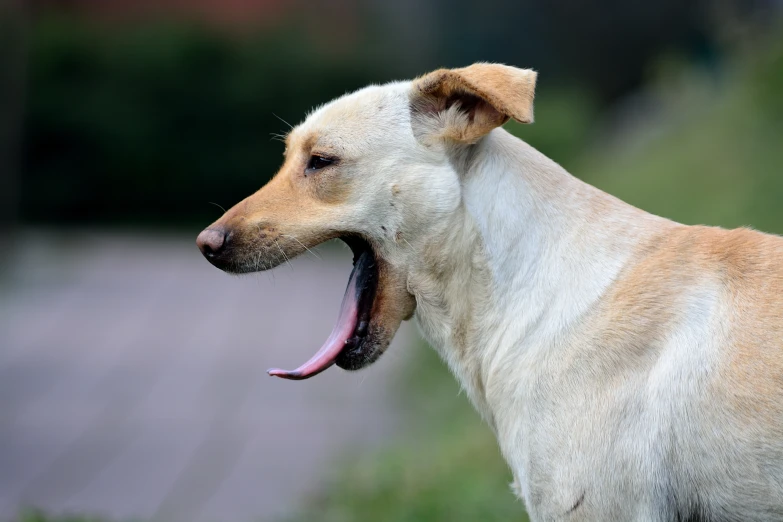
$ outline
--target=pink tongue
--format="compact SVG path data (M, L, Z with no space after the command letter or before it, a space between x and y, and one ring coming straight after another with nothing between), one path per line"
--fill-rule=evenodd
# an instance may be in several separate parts
M270 375L292 380L301 380L309 378L325 370L334 364L336 359L348 340L352 337L357 325L358 317L358 297L360 293L356 289L358 275L362 270L363 260L359 260L354 267L350 277L342 303L338 320L326 342L311 359L296 369L291 371L273 368L266 371Z

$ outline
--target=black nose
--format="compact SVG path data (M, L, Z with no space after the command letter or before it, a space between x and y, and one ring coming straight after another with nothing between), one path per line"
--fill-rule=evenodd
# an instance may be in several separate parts
M197 238L196 243L203 255L209 259L216 257L224 250L228 241L228 231L223 228L207 228L200 233Z

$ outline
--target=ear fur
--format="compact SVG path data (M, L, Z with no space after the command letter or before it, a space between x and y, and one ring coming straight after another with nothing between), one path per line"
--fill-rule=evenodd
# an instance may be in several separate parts
M493 129L503 124L511 118L523 123L533 123L533 102L537 73L529 69L521 69L499 64L478 63L468 67L457 69L439 69L416 79L413 84L412 105L415 111L428 114L448 112L455 107L459 114L445 115L440 135L463 142L473 143Z

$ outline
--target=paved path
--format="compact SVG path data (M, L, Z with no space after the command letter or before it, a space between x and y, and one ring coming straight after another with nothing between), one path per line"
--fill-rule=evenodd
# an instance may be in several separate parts
M269 520L293 511L307 493L318 489L347 450L379 444L399 433L394 386L401 386L400 368L416 335L408 324L379 364L352 374L333 368L309 382L289 382L267 377L263 371L269 366L295 367L315 352L332 328L351 268L349 250L320 249L321 261L307 255L271 272L238 278L227 276L201 259L191 238L120 235L27 233L23 236L5 273L0 276L0 519L10 517L20 506L33 505L55 512L90 512L122 520L134 517L172 522Z

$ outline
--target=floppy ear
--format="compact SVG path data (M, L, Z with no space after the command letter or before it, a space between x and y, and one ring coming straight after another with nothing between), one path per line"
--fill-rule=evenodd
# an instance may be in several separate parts
M413 112L425 116L437 116L425 123L424 132L466 143L474 143L493 129L506 123L510 117L522 123L533 123L533 100L537 73L529 69L521 69L499 64L478 63L468 67L457 69L440 69L414 80L411 101Z

